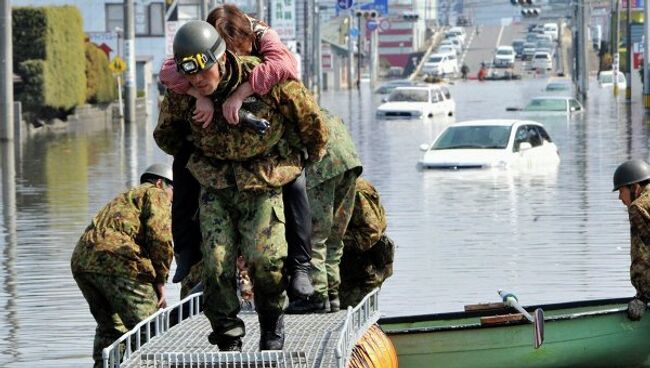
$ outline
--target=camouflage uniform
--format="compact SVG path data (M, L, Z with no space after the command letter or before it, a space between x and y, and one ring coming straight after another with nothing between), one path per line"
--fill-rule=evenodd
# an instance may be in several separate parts
M324 110L330 135L327 147L327 153L321 162L308 166L306 171L308 195L312 213L312 270L311 274L314 286L316 299L324 300L338 298L338 291L340 282L339 265L343 250L343 244L342 239L351 216L354 204L355 180L361 174L362 168L354 143L342 120Z
M385 235L386 225L385 211L380 202L379 195L373 185L363 178L358 178L356 184L356 194L353 214L344 237L344 250L341 262L341 285L340 290L342 307L354 306L360 302L365 295L382 284L385 279L392 275L392 266L394 254L394 245L391 239Z
M74 278L87 301L97 324L93 355L95 366L102 366L101 350L112 343L125 332L156 311L157 297L153 284L166 282L173 256L170 216L171 203L165 191L146 182L119 195L100 210L79 240L72 254L71 267Z
M633 201L629 208L629 216L631 227L631 260L630 273L631 281L637 292L637 296L646 302L650 300L650 185L647 185L637 199Z
M205 312L216 335L232 338L244 336L244 323L237 316L240 306L236 291L236 258L238 249L245 256L255 287L255 303L261 322L264 317L281 313L286 299L281 272L288 248L284 235L284 218L281 187L299 176L303 165L303 149L307 150L309 160L318 161L324 154L328 134L319 108L310 93L299 81L288 81L277 85L265 96L255 96L244 101L242 108L269 121L270 126L263 136L244 126L229 126L224 120L220 103L215 103L214 122L206 128L190 123L192 139L196 149L188 161L188 168L201 185L199 209L203 241L201 246L204 260ZM158 124L153 135L161 149L172 155L178 152L183 142L182 127L190 122L194 104L192 97L168 93L162 103ZM227 51L226 70L213 96L216 101L222 101L244 81L260 60L254 57L239 58Z

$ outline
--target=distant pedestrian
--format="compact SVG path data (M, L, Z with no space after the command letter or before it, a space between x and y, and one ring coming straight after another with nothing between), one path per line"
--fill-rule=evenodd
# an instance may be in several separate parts
M628 317L632 320L639 320L645 312L650 296L650 180L650 166L642 160L630 160L621 164L616 170L613 177L614 191L619 191L619 198L628 209L631 235L631 259L630 274L631 282L636 290L636 296L628 303Z
M480 81L486 80L485 79L487 75L487 69L485 65L485 63L481 63L481 65L480 69L478 73L477 79Z
M467 80L467 76L470 71L469 67L464 63L463 64L461 67L461 75L463 80Z
M97 323L93 349L94 367L102 367L102 350L157 310L166 307L165 285L173 257L171 226L171 203L173 195L171 166L163 164L154 164L143 173L140 180L141 184L124 192L113 199L96 214L76 245L71 258L71 267L74 278L89 306L91 312Z

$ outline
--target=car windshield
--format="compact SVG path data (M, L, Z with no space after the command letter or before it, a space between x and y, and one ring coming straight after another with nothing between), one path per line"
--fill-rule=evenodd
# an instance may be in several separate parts
M412 89L414 90L404 89L397 89L392 92L388 100L392 102L428 102L428 97L429 95L427 90L418 90Z
M526 111L566 111L566 101L563 99L534 99L523 109Z
M611 74L607 74L601 73L599 77L601 83L612 83L613 81L613 77Z
M439 63L442 59L443 58L439 56L429 57L429 62L434 63Z
M546 87L546 91L564 91L569 90L569 85L565 83L549 83Z
M478 126L453 126L446 129L436 141L431 150L456 149L470 148L489 149L506 149L510 135L511 126L495 126L482 125Z
M549 59L548 55L546 54L535 54L534 57L536 59Z
M500 49L502 50L497 50L497 55L510 55L512 54L512 50L504 49Z

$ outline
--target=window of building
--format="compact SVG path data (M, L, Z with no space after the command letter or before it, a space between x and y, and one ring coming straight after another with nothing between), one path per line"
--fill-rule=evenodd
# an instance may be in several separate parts
M116 27L123 28L124 24L124 7L122 3L107 3L105 8L106 20L106 30L109 32L115 32Z
M154 2L135 9L135 28L137 36L164 36L164 4L161 2ZM110 32L114 32L116 27L124 29L124 7L123 3L106 3L106 30Z

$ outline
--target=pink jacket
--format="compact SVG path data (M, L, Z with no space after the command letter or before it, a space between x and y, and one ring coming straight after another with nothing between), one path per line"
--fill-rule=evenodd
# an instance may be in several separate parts
M249 82L254 92L259 95L264 95L268 93L274 85L290 79L298 80L298 68L296 60L288 49L281 41L277 33L273 30L269 28L260 39L258 48L260 56L263 58L263 62L254 68L249 78ZM191 86L187 80L181 75L177 71L175 62L173 58L166 58L162 64L159 76L160 80L166 87L179 94L185 94Z

